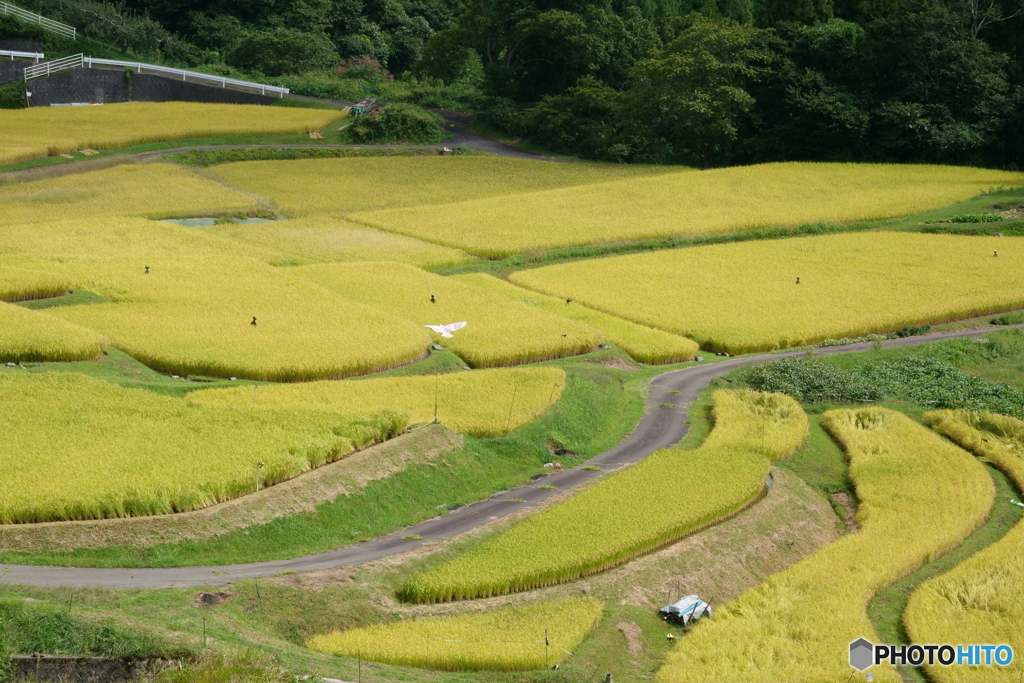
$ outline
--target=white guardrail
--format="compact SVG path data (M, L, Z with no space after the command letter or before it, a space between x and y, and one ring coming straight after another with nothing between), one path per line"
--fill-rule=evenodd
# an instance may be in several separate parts
M84 59L82 54L78 54L73 56L47 62L39 63L25 68L24 73L24 77L25 81L35 78L48 76L54 73L83 66Z
M12 16L26 22L35 24L46 30L72 39L76 39L76 28L67 25L47 18L37 14L20 8L6 2L0 1L0 14Z
M133 69L138 73L149 73L177 79L187 82L195 82L224 87L232 87L258 91L262 94L275 94L280 98L291 91L287 88L210 75L197 72L143 63L86 57L80 54L62 59L30 66L25 69L25 80L50 75L57 72L81 67L108 66Z
M37 63L46 57L43 53L35 53L0 50L0 58L8 58L13 61L15 59L32 59Z
M137 73L147 72L163 76L178 78L183 81L189 81L217 85L225 88L230 86L255 90L263 94L271 93L282 97L290 92L287 88L251 82L173 68L142 63L84 57L85 65L91 68L94 64L98 66L112 66L135 69Z

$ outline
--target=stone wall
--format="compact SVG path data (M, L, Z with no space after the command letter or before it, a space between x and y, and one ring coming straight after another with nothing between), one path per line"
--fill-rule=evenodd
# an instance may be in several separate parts
M44 52L43 47L43 42L39 40L26 38L5 38L0 40L0 50L22 52L40 53Z
M15 60L14 61L0 58L0 85L6 85L22 79L25 66L31 65L33 62L29 61Z
M137 660L121 658L40 656L18 656L12 657L14 680L26 680L48 683L119 683L133 681L141 674L160 670L174 664L173 660Z
M124 70L80 68L59 73L49 77L30 81L27 86L32 95L30 99L32 106L48 106L52 104L85 103L116 103L134 101L179 101L239 104L271 104L275 97L196 83L186 82L148 74L133 74L130 85Z

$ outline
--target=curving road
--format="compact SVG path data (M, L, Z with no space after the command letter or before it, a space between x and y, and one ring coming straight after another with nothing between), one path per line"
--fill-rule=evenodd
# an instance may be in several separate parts
M271 576L284 572L310 572L356 565L399 554L422 546L426 542L450 538L546 500L560 491L531 487L522 487L498 493L485 500L459 508L447 514L368 542L314 555L285 560L215 567L145 568L70 568L0 564L0 581L21 585L134 589L157 588L191 588L223 585L240 580ZM564 490L589 482L612 470L639 461L657 450L677 444L688 432L686 420L691 405L711 380L744 365L790 356L803 355L803 350L738 358L676 370L656 377L650 384L647 411L632 434L616 447L573 468L544 476L543 483ZM997 328L988 327L885 341L885 347L909 346L960 337L979 337ZM871 342L852 345L815 349L816 356L871 350ZM406 535L420 535L424 541L406 539ZM674 403L676 408L658 407L664 403ZM599 466L602 471L582 469L588 466Z

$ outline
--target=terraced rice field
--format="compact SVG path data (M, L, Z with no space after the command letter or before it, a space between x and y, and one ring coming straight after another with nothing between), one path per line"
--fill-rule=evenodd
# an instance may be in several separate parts
M0 373L0 411L7 422L0 448L0 524L165 514L200 508L242 495L346 456L354 450L391 436L405 428L403 416L392 412L343 416L328 412L293 410L274 411L195 405L143 390L127 389L74 373Z
M699 348L697 344L691 340L650 327L642 326L588 307L527 290L487 274L473 274L450 276L453 279L556 315L588 325L600 331L606 340L619 346L638 362L653 364L675 363L692 360Z
M429 269L455 266L475 260L464 252L411 238L368 228L331 215L316 215L310 217L262 223L220 225L200 229L203 233L229 238L248 245L258 245L288 254L297 263L339 262L387 260Z
M466 327L455 332L451 339L432 332L434 341L455 352L471 366L478 368L512 365L539 361L582 353L595 349L602 338L600 333L592 327L536 309L477 288L406 265L387 262L303 266L295 269L295 273L342 296L403 318L419 326L467 322Z
M420 157L320 159L229 163L215 167L213 171L231 184L272 200L289 216L295 217L326 213L334 214L400 207L433 206L472 199L508 195L670 173L666 167L601 164L556 164L491 156Z
M506 193L490 198L462 197L442 206L392 207L376 210L350 208L352 218L358 222L489 257L502 257L528 250L677 236L725 233L774 226L792 226L816 222L846 223L906 215L964 200L998 186L1020 186L1024 180L1022 174L964 167L815 163L782 163L699 171L678 172L520 194Z
M104 334L115 345L151 367L168 372L279 381L298 381L349 376L409 363L424 354L429 338L427 329L336 295L288 272L247 260L149 260L150 274L138 260L112 259L83 265L89 274L87 288L113 301L108 303L50 309L53 315Z
M70 289L70 279L37 270L21 268L0 263L0 301L13 302L57 296L64 294Z
M124 165L92 172L4 186L0 186L0 226L69 220L108 219L115 216L138 216L154 218L185 217L247 211L258 206L255 199L178 166L162 163Z
M323 652L351 657L358 656L371 661L449 671L472 671L483 670L514 671L549 668L565 659L601 619L603 604L591 598L574 598L441 618L413 620L380 625L312 637L306 643L308 647Z
M96 359L102 354L103 339L94 332L44 313L27 310L15 305L0 302L0 362L71 361Z
M219 136L274 135L295 135L320 130L344 115L343 111L246 105L208 104L184 102L133 102L112 107L36 107L19 110L0 110L0 130L5 131L0 153L10 163L75 151L82 148L105 149L179 139Z
M1000 540L979 552L947 573L923 584L911 597L904 615L904 622L914 643L986 643L1011 645L1015 653L1024 652L1024 622L1020 617L1024 610L1024 523L1019 523ZM1020 490L1024 490L1024 422L1002 415L961 411L935 411L925 414L925 421L934 429L1005 472ZM934 681L963 681L967 682L1000 681L1010 683L1021 678L1024 666L1018 655L1009 667L956 667L924 666L929 676ZM998 500L996 505L1005 505L1009 501Z
M763 488L771 459L785 457L802 444L807 432L807 416L793 399L781 394L762 394L750 391L719 391L714 394L715 429L700 448L692 451L673 449L659 451L626 470L601 481L560 504L540 512L436 568L408 579L399 591L403 599L415 602L436 602L489 597L571 581L608 568L666 544L743 509ZM691 496L679 495L684 489L701 493Z
M850 472L860 505L857 515L860 531L834 542L789 569L779 573L716 612L713 620L703 621L669 653L655 678L656 683L741 681L757 682L846 680L850 675L848 645L861 636L879 643L866 613L867 603L884 586L961 541L985 518L995 496L991 478L972 456L899 413L880 408L829 411L822 422L850 456ZM892 667L873 667L876 681L900 681Z
M583 304L636 322L696 340L704 348L740 353L799 346L829 339L892 331L903 326L944 321L1024 307L1024 239L876 232L726 244L581 261L514 273L509 278L517 285L558 297L571 298Z
M532 367L488 370L430 376L417 376L266 386L258 390L248 387L203 390L189 394L188 402L205 405L250 407L264 409L312 409L346 413L385 410L395 410L407 415L411 423L433 422L436 408L438 420L452 431L484 437L499 436L530 422L558 400L567 381L564 370L548 367Z

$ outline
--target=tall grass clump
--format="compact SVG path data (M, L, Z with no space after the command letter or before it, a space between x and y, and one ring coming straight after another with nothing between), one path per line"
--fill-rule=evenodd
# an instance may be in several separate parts
M1024 308L1024 239L888 232L863 232L768 241L741 242L579 261L512 273L513 284L580 303L632 321L693 339L704 348L741 354L817 343L823 340L897 331L901 328Z
M187 400L191 403L219 406L235 406L265 409L307 409L328 410L344 414L380 410L395 410L408 415L411 423L432 422L435 417L451 430L479 437L493 437L503 435L533 420L558 400L566 384L566 374L562 369L550 367L494 369L437 375L377 378L363 380L310 382L261 387L257 393L248 387L203 390L191 393Z
M540 361L588 352L596 348L601 339L601 333L593 327L509 300L491 292L403 264L388 262L313 265L296 268L295 273L346 298L404 318L419 326L464 322L469 323L450 339L434 333L434 342L445 346L476 368L504 366Z
M517 671L549 668L565 660L601 619L603 604L592 598L573 598L440 618L427 618L379 625L311 637L306 647L326 653L355 657L388 664L452 671L476 671L480 670Z
M868 601L882 588L960 542L986 517L995 493L989 476L975 458L898 412L874 407L826 412L822 423L850 456L850 472L860 504L857 515L860 531L830 544L794 566L775 575L715 613L715 619L701 623L668 654L655 679L657 683L740 681L755 682L848 680L848 645L859 637L879 642L866 613ZM899 681L895 669L874 667L875 681Z
M0 523L25 523L167 514L202 508L256 491L344 457L357 450L402 432L408 423L404 415L388 411L342 415L323 411L301 410L270 411L195 405L142 390L123 388L74 373L0 373L0 411L6 423L0 452Z
M568 582L609 568L673 541L742 509L762 491L771 460L784 457L799 447L807 433L807 417L797 403L787 396L739 390L714 393L715 428L700 448L690 451L671 449L659 451L638 464L596 484L562 503L544 510L436 568L408 579L399 592L404 600L423 603L488 597Z
M903 620L913 642L932 643L980 643L1009 644L1016 654L1024 650L1024 581L1024 523L1018 523L1000 540L971 557L947 573L926 582L910 597ZM924 420L934 429L998 468L1008 475L1020 491L1024 489L1024 422L1011 417L990 413L942 410L925 413ZM1009 667L957 667L953 670L938 666L924 666L930 678L942 682L1018 681L1024 671L1024 663L1017 657ZM1001 499L997 505L1009 504Z
M487 274L479 273L451 277L456 280L494 293L506 298L588 325L600 331L606 339L620 347L638 362L652 364L667 364L692 360L700 347L692 340L657 329L645 326L584 306L527 290Z

